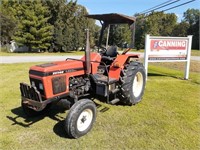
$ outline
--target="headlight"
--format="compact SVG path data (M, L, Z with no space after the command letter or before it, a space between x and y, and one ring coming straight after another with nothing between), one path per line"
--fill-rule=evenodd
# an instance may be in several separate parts
M41 83L39 83L39 89L42 90L43 90L43 84Z
M32 80L31 84L34 88L35 85L35 82L33 81Z

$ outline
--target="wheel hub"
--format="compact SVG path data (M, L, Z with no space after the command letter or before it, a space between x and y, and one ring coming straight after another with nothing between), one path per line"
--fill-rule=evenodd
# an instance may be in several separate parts
M81 120L82 124L83 123L87 120L86 116L83 116Z
M85 130L91 125L93 117L93 113L91 109L86 109L84 110L83 110L81 114L79 116L77 122L77 129L80 131L84 131Z
M141 94L143 86L143 76L141 72L137 72L134 79L133 84L133 90L132 88L135 97L137 97Z

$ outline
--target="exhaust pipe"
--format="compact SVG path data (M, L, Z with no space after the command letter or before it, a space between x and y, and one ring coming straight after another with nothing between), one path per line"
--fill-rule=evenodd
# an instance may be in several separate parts
M86 41L85 56L85 60L86 74L90 75L89 74L91 73L91 69L90 54L90 50L89 35L89 29L86 29Z

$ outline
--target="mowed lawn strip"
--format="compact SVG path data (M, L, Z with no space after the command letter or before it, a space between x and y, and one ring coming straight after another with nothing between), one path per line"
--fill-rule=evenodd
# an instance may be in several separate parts
M25 63L21 64L0 64L0 115L1 119L0 124L0 149L6 150L15 149L19 149L23 150L28 149L32 150L41 149L56 150L65 149L75 149L96 150L114 149L118 150L125 149L132 149L139 150L154 149L175 150L179 149L198 150L200 147L199 143L200 135L199 136L200 128L199 108L200 104L200 83L199 72L190 72L190 80L183 80L183 71L171 69L171 68L161 65L157 66L150 64L149 69L149 75L143 99L140 103L134 106L109 105L96 100L94 101L101 107L98 107L98 112L96 121L92 130L87 135L75 140L66 138L65 132L63 126L64 120L68 111L56 106L52 107L46 114L35 118L26 118L24 115L20 106L21 104L19 87L19 83L23 81L24 82L29 83L28 73L29 67L37 63ZM104 108L109 109L104 112Z
M63 56L67 55L66 56L70 55L74 56L72 55L84 55L84 51L76 51L60 52L54 52L52 53L48 52L44 52L38 53L40 52L36 53L38 52L35 53L31 52L30 53L26 52L22 53L18 52L20 53L15 53L7 52L4 50L0 49L0 56ZM200 56L200 50L193 49L191 52L191 56ZM142 53L144 53L144 49L139 50L133 49L132 48L131 52ZM117 49L121 52L118 53L121 53L124 49L122 50L121 48Z
M52 53L48 52L44 52L38 53L40 52L36 53L38 52L34 53L30 52L31 53L18 53L2 52L0 50L0 56L69 56L73 55L71 56L78 55L84 55L84 51L77 51L61 52L54 52Z

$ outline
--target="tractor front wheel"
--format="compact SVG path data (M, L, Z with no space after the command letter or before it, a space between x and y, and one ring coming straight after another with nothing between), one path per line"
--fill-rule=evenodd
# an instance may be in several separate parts
M143 66L140 62L131 62L130 64L126 64L126 65L124 68L124 70L122 70L120 79L121 83L121 89L120 98L122 102L128 105L132 105L137 103L141 100L144 93L145 83L146 85L146 79L145 70Z
M86 99L82 99L77 102L71 107L67 116L65 120L65 129L69 138L78 138L88 133L91 129L96 118L96 106L92 100Z

